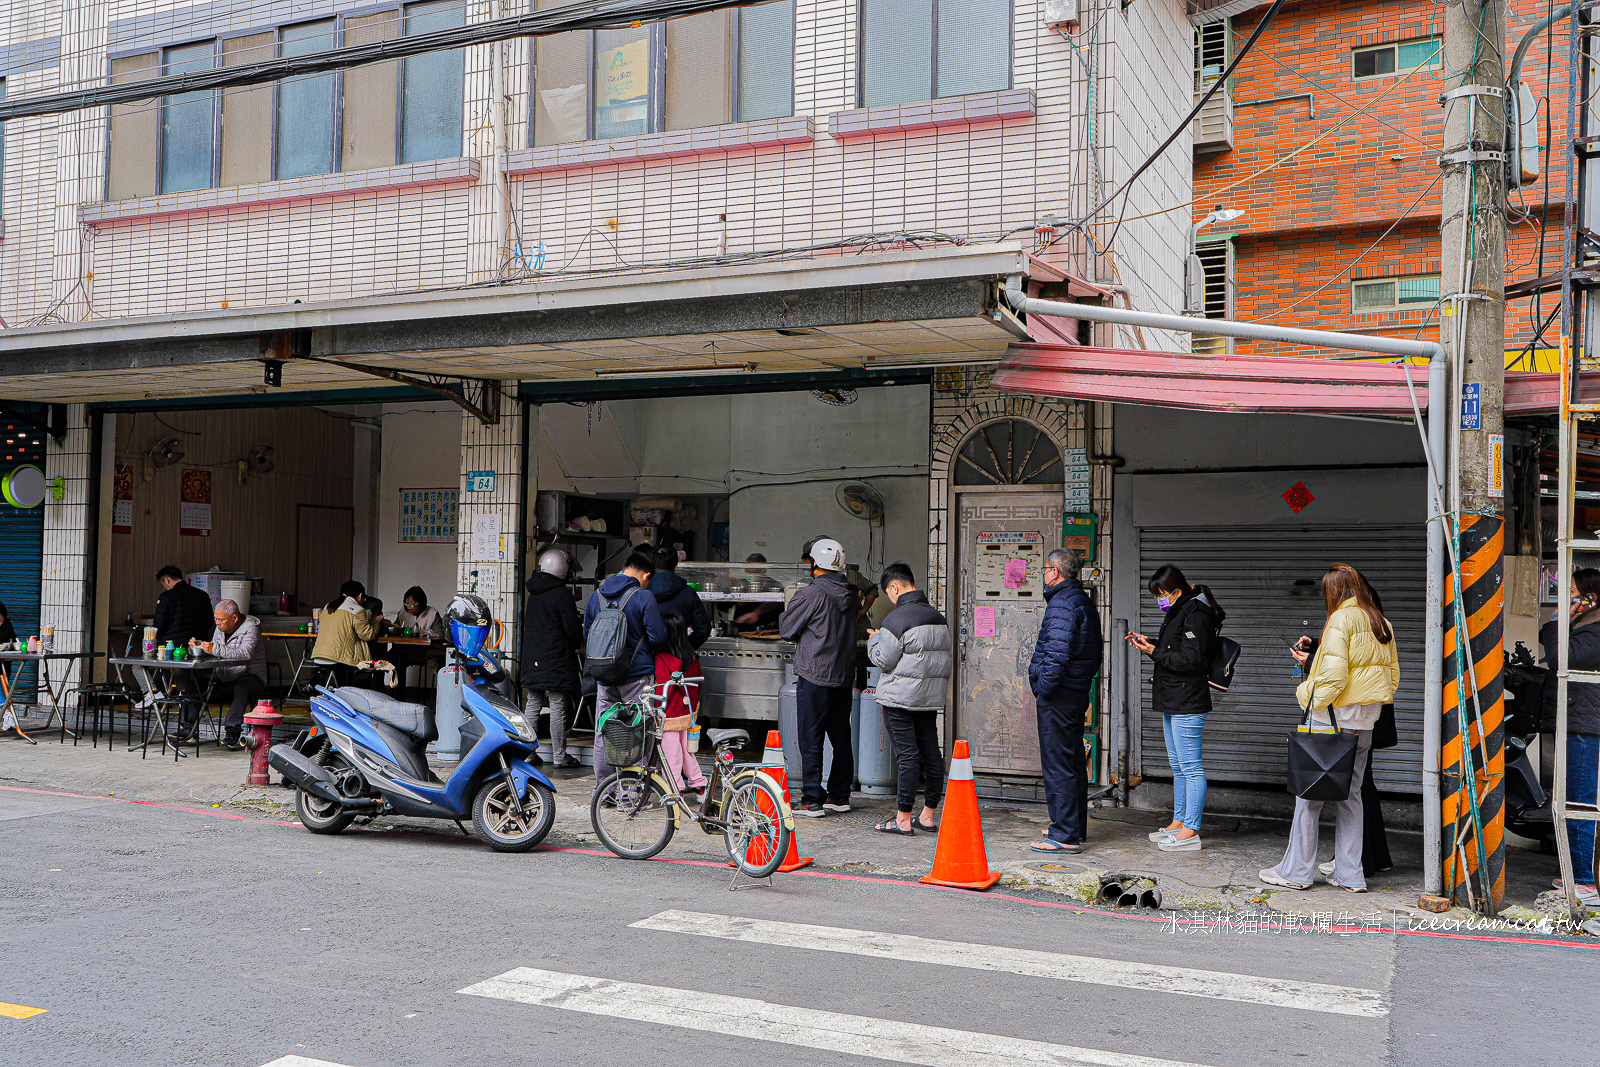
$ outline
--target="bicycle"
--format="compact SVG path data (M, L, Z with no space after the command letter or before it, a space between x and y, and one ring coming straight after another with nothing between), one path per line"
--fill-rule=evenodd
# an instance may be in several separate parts
M786 857L795 825L790 803L772 778L760 772L760 765L737 763L734 752L750 740L747 731L736 729L709 729L704 732L715 748L712 771L697 811L672 785L670 773L662 768L660 744L669 692L679 687L687 698L690 685L698 686L703 679L687 679L675 671L670 680L653 687L641 700L615 704L601 715L596 731L607 761L619 769L597 787L591 801L591 822L602 845L620 858L645 860L664 850L686 815L710 835L721 833L730 859L747 877L763 878L772 874Z

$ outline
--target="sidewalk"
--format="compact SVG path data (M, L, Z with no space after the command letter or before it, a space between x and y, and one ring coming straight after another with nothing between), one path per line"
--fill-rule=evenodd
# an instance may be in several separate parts
M1390 918L1394 911L1420 915L1415 906L1421 887L1421 834L1401 831L1389 833L1395 869L1369 879L1370 893L1357 896L1321 883L1306 893L1266 889L1256 873L1281 859L1289 825L1281 820L1207 815L1201 852L1163 853L1145 837L1168 820L1163 812L1107 807L1093 809L1085 853L1070 858L1032 853L1027 845L1043 836L1049 817L1040 805L986 801L981 805L990 868L1003 872L1002 887L1051 891L1085 903L1093 900L1102 872L1127 871L1157 879L1168 907L1241 910L1272 909L1309 916L1321 913ZM198 807L220 806L238 812L293 816L293 794L279 786L247 787L249 752L229 752L209 745L179 761L153 747L146 759L117 747L59 744L54 730L33 747L14 737L0 738L0 783ZM910 838L874 832L873 825L893 816L894 798L855 795L851 813L797 822L802 853L816 858L814 869L900 878L917 877L930 870L936 837L929 833ZM557 790L557 819L551 842L600 849L589 821L588 802L595 781L587 767L552 774ZM1508 848L1506 904L1532 908L1558 872L1556 857ZM721 838L704 834L696 824L686 823L663 854L667 857L726 860ZM410 819L409 826L434 831L449 824ZM1323 856L1331 855L1332 827L1324 827ZM390 817L379 825L404 826L409 821Z

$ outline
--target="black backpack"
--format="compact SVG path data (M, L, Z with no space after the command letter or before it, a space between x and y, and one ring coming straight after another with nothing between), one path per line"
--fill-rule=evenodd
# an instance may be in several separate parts
M585 646L585 672L599 683L617 685L625 681L639 646L640 641L629 642L629 623L624 609L633 596L643 591L643 587L635 584L618 599L605 603L591 624Z

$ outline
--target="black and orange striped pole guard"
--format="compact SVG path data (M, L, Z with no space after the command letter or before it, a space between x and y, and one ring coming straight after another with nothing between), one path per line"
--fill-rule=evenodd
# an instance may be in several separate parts
M1464 669L1458 656L1458 615L1454 577L1446 574L1444 613L1445 624L1440 778L1444 885L1456 904L1468 903L1468 878L1477 888L1479 905L1497 913L1504 898L1504 779L1503 602L1502 562L1504 526L1499 516L1462 515L1459 539L1462 596L1461 608L1469 638L1467 648L1471 666ZM1481 851L1472 829L1471 802L1464 779L1464 755L1471 766L1482 832ZM1463 726L1472 750L1463 753ZM1473 701L1472 682L1477 682L1477 700ZM1480 862L1486 870L1479 878Z

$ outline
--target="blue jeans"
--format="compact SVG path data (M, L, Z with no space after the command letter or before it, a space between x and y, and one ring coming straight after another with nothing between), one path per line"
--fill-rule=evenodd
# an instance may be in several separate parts
M1207 786L1202 760L1202 737L1206 714L1163 714L1163 727L1169 760L1174 774L1174 821L1182 823L1185 828L1198 832L1201 825Z
M1597 764L1600 760L1600 735L1584 734L1569 734L1567 741L1567 795L1570 803L1595 804L1597 789ZM1567 819L1567 830L1575 881L1579 884L1596 885L1597 874L1595 866L1596 823L1591 821Z

